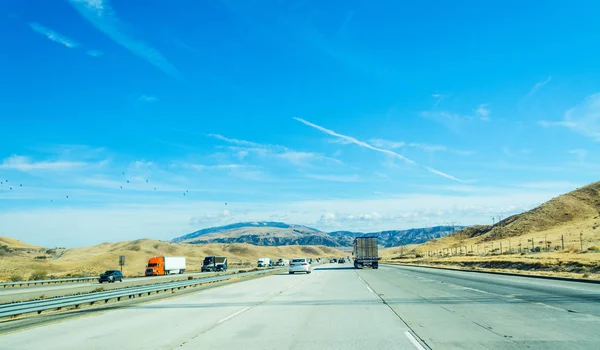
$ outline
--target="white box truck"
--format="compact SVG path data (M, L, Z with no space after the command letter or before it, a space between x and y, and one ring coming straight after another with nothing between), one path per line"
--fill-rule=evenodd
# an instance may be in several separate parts
M259 258L257 262L257 267L265 267L272 266L272 263L270 258Z

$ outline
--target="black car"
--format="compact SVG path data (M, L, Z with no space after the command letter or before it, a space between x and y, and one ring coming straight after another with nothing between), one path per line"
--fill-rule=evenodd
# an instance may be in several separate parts
M342 264L345 263L345 259L344 258L340 258L338 261L338 263Z
M120 270L108 270L101 274L98 280L100 284L101 283L106 282L113 283L117 281L123 282L123 276Z

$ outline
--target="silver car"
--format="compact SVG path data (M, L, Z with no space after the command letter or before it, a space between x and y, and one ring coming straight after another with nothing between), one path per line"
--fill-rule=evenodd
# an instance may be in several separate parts
M290 261L289 266L289 274L293 274L296 272L304 272L308 274L312 273L311 272L311 265L308 260L309 259L303 258L295 258Z

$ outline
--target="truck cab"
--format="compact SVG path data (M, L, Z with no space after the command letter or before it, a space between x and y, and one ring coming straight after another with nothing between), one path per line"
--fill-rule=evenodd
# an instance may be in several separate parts
M225 272L227 269L227 258L223 256L206 256L203 261L203 264L201 268L201 272Z
M163 275L165 274L164 269L164 259L161 257L154 257L149 259L145 273L146 276L152 276Z
M153 257L149 259L145 272L145 276L151 276L173 274L184 274L186 267L186 261L185 257L164 257Z

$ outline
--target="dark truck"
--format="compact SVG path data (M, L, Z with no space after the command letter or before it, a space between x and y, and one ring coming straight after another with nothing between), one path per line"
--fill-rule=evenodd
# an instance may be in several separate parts
M377 236L365 236L361 237L357 237L353 242L353 250L354 268L360 269L365 266L369 266L374 269L378 269L378 263L380 259L378 255Z
M203 272L221 272L221 271L225 272L227 269L227 258L223 256L208 256L204 258L203 263L201 270Z

